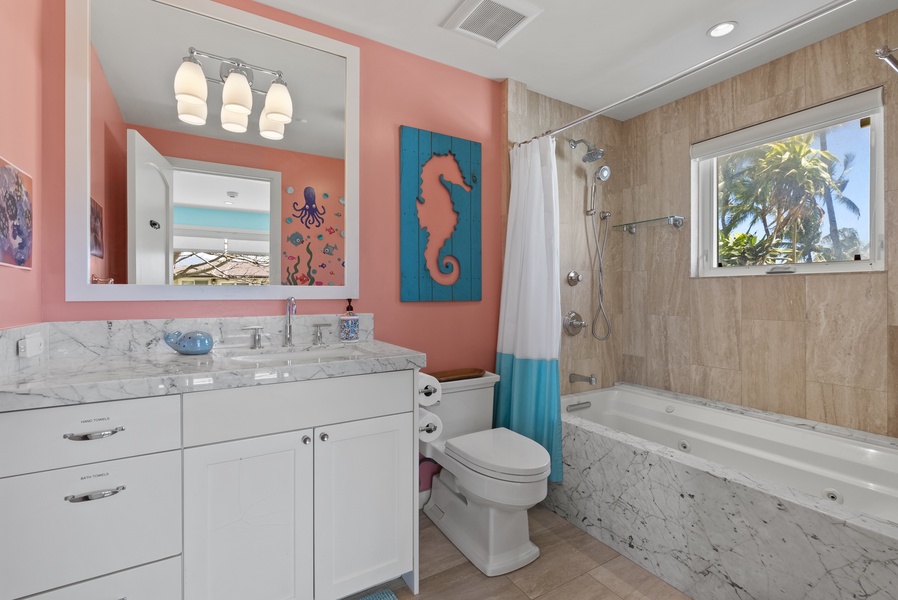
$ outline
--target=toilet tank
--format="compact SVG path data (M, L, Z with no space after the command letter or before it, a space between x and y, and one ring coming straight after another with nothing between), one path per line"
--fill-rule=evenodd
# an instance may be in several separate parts
M443 425L442 440L469 433L491 429L493 419L494 387L500 378L497 374L486 372L482 377L441 383L442 397L439 406L424 407L439 416Z

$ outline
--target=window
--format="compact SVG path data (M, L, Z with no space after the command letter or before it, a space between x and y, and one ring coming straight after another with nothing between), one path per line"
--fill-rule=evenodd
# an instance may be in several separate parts
M697 276L754 275L768 273L794 273L870 271L884 269L883 130L881 87L879 88L692 145L692 275Z

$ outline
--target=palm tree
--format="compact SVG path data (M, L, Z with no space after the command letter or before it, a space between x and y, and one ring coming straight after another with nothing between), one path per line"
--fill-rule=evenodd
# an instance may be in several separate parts
M838 188L840 204L857 217L860 217L860 210L854 202L845 197L843 193L848 184L849 180L846 176L851 169L855 158L854 153L846 153L841 164L842 171L838 178L835 177L835 166L838 161L829 162L829 173ZM835 214L832 189L827 187L823 194L829 225L829 237L833 250L834 260L843 260L849 255L843 251L842 241ZM820 147L823 152L828 151L826 129L819 132Z
M792 137L728 156L719 163L718 176L721 185L730 185L718 196L721 231L728 237L738 225L749 229L759 224L765 233L761 241L766 247L764 263L773 258L777 262L796 262L799 258L813 261L813 248L819 240L822 216L833 213L826 203L826 193L848 207L858 208L841 193L848 181L844 176L851 161L846 162L838 182L832 175L833 165L840 161L827 150L813 148L814 133ZM784 258L791 254L791 261Z

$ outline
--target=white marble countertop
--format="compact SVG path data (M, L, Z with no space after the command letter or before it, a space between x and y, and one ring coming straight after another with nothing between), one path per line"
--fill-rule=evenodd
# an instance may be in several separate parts
M38 371L9 375L0 379L0 412L199 391L240 387L420 368L426 365L423 353L378 341L371 340L354 343L334 343L319 347L308 346L289 349L275 346L253 351L245 347L216 347L207 355L182 355L175 353L133 354L54 358Z

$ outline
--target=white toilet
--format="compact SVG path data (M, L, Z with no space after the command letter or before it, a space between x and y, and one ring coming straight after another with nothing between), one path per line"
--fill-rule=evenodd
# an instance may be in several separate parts
M493 414L493 389L500 376L489 372L483 377L443 383L441 403L426 409L440 417L443 428L437 440L419 443L421 453L437 462L444 469L433 479L431 496L423 511L471 562L488 576L501 575L527 565L539 556L539 548L530 541L527 510L545 498L550 467L550 455L540 444L505 428L491 429Z

